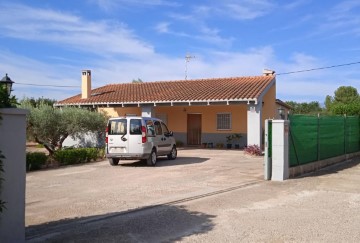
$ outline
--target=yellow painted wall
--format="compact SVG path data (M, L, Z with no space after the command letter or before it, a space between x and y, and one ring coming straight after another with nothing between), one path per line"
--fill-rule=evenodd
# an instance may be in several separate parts
M180 107L182 106L166 107L155 107L155 113L162 113L167 114L167 119L169 128L173 131L178 132L187 132L187 114L193 113L202 115L202 133L246 133L247 127L247 108L245 104L241 105L207 106L188 106ZM217 130L216 127L217 117L217 113L231 113L232 119L232 130Z
M141 116L141 108L137 107L102 107L98 108L99 113L101 111L106 112L107 115L111 117L115 117L124 116L127 114L136 114L137 116Z
M263 99L264 104L263 106L262 121L263 119L262 124L264 124L265 119L272 119L276 118L276 109L277 111L276 104L276 84L274 84L264 96Z

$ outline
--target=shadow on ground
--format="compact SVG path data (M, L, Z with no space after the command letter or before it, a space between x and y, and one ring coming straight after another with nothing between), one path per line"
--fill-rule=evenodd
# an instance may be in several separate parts
M173 160L168 160L167 157L159 157L158 156L157 161L155 166L158 167L170 166L185 165L202 163L208 160L209 160L209 158L191 157L178 157L177 159ZM133 167L144 167L148 166L145 161L126 162L126 160L120 160L119 164L120 166Z
M146 207L130 211L93 216L62 220L39 225L26 227L26 241L29 242L171 242L178 241L187 236L195 234L202 234L212 230L214 226L212 219L216 216L204 214L199 212L188 211L184 206L164 205L157 205L159 206Z
M291 178L294 179L308 177L314 177L331 174L335 174L347 169L349 169L356 166L360 164L360 157L359 157L351 159L351 160L338 163L322 168L319 170L298 176L299 177Z

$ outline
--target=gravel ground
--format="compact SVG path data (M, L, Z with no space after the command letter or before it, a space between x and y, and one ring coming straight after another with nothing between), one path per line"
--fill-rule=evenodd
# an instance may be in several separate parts
M360 186L360 160L356 160L303 177L282 182L262 181L262 158L249 157L238 151L212 150L184 150L179 152L180 159L173 161L162 160L155 169L136 162L113 167L104 162L31 173L27 177L27 205L26 209L27 241L32 242L182 242L323 242L359 242L360 238Z

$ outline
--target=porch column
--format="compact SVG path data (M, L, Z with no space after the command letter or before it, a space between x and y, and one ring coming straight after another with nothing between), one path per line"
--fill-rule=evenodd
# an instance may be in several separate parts
M144 106L143 105L142 110L141 116L144 117L151 117L155 115L155 114L153 110L154 107L150 106Z
M256 104L252 103L247 105L247 145L258 145L260 148L262 144L262 102L261 100Z

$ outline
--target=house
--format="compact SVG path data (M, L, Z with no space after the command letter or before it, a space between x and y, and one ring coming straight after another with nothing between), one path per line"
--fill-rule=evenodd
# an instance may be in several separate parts
M279 99L276 99L276 110L277 110L275 118L277 119L281 119L288 120L288 116L293 108L291 106Z
M204 143L226 143L226 136L238 133L242 134L240 146L253 145L262 145L264 119L275 118L277 113L276 98L276 76L274 71L264 70L263 75L257 76L188 80L110 84L91 90L91 70L83 70L82 75L82 93L56 103L55 107L73 106L90 108L105 112L112 117L130 115L158 117L164 121L174 133L177 140L189 146Z

